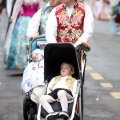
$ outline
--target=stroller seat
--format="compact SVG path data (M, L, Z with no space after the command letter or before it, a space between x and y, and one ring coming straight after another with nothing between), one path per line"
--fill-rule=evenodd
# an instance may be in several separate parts
M68 119L69 120L83 120L83 87L85 70L86 62L86 57L84 56L85 57L81 59L81 55L83 51L81 49L80 51L76 50L72 44L70 43L50 43L45 46L44 53L44 80L47 80L48 82L49 83L51 79L55 76L59 75L59 70L61 63L66 62L70 63L74 66L75 74L72 76L78 81L77 83L77 87L75 96L72 102L68 104L68 112L70 116ZM47 114L48 114L41 105L39 105L37 117L37 120L44 120ZM55 103L51 103L51 105L54 111L60 112L62 110L59 102L53 102ZM59 120L59 117L58 119L55 120Z

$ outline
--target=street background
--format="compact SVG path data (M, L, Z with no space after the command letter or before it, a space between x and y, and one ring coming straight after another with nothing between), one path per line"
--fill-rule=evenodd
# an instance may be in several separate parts
M110 33L111 23L111 21L101 21L95 20L95 28L93 38L89 43L91 47L91 51L87 53L87 61L86 74L84 86L84 120L120 120L120 85L119 87L120 78L120 36L114 35ZM0 17L0 120L23 120L22 109L23 105L22 105L24 94L21 93L20 87L22 79L22 70L9 70L5 68L5 64L3 62L3 49L5 33L7 26L8 19L4 11Z

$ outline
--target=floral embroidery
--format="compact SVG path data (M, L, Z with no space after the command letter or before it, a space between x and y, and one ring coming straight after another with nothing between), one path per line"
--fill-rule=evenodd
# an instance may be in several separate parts
M84 4L78 3L77 2L74 6L74 10L70 18L69 17L68 15L64 4L60 5L56 8L56 16L58 24L58 28L57 30L58 34L57 39L58 42L70 42L75 43L82 34L83 32L83 23L85 15L85 8Z
M40 29L39 33L40 31L40 34L45 34L46 22L48 19L48 17L50 13L52 10L53 9L49 6L47 7L43 7L41 13L41 18Z
M75 82L75 78L74 78L71 76L70 76L66 78L66 85L67 85L69 90L72 91L73 87L73 85L72 87L74 80ZM60 75L58 76L56 76L53 84L51 88L49 89L53 91L52 87L56 85L61 79L62 76Z

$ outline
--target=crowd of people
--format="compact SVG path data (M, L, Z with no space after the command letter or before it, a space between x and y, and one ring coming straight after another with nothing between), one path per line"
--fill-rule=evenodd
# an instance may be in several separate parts
M94 16L97 20L101 20L105 21L107 20L111 21L111 28L110 32L111 34L120 35L120 14L119 10L120 12L120 6L119 8L120 4L120 0L113 0L115 1L111 0L95 0L93 6L93 12Z
M94 5L93 12L96 19L101 20L110 20L111 16L110 15L110 1L108 0L96 0L94 3Z

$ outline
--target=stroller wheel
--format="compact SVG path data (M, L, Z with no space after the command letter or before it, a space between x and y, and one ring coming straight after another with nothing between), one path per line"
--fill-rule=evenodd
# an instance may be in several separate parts
M24 120L28 120L29 109L28 108L28 104L26 100L26 98L24 98L23 103L23 114Z

